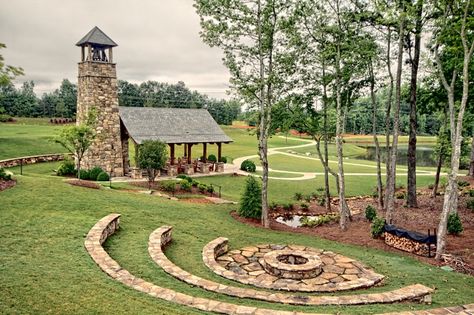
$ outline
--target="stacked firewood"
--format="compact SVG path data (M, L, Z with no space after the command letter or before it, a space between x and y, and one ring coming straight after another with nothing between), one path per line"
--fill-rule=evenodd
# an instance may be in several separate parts
M395 235L386 232L384 233L385 243L388 245L401 250L416 254L422 256L429 256L429 251L428 244L422 243L403 237L399 237ZM431 255L436 251L436 247L433 243L431 246Z

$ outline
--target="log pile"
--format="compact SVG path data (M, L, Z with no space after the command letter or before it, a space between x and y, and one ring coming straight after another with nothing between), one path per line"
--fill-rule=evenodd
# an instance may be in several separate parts
M419 255L429 257L429 244L418 242L404 237L400 237L386 232L384 233L385 243L388 245L398 249ZM431 244L431 254L433 255L436 250L436 246L433 244Z

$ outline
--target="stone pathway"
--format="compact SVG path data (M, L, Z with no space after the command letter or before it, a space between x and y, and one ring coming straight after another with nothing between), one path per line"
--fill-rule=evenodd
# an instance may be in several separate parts
M120 214L110 214L97 222L91 229L86 237L84 244L87 251L96 264L106 273L112 278L121 283L136 290L157 298L178 304L187 306L204 311L225 314L271 315L305 315L303 314L319 315L314 313L310 313L287 311L282 311L253 307L244 306L210 299L195 297L174 291L174 290L161 287L135 276L123 268L114 260L107 253L102 246L106 239L111 235L119 228ZM391 314L423 315L432 314L444 315L453 314L474 314L474 304L470 304L457 307L442 308L403 313L399 312Z
M268 244L253 246L227 252L228 242L227 238L220 237L207 244L203 250L203 260L207 267L220 276L236 281L258 287L276 290L307 292L333 292L370 287L380 282L384 277L363 266L362 264L347 257L330 252L294 245L276 245ZM321 260L322 271L320 275L306 279L285 279L271 274L264 269L265 263L262 259L266 253L282 250L299 251L315 256L319 256Z
M382 303L392 303L402 301L430 301L433 290L422 285L418 284L405 287L396 290L380 293L337 296L311 296L295 295L262 291L249 288L243 288L227 285L223 285L194 275L182 269L174 264L167 258L162 249L172 241L172 227L168 226L162 226L150 234L148 246L149 253L153 260L164 270L176 278L185 282L202 288L206 290L232 296L262 300L278 303L301 305L352 305Z

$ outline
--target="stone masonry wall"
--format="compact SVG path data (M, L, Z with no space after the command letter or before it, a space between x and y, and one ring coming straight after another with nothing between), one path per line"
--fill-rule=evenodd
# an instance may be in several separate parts
M124 176L123 154L120 127L120 122L118 106L116 68L115 64L98 62L87 61L79 63L78 90L77 115L77 124L84 123L91 108L95 107L97 111L96 138L84 157L81 167L88 168L99 166L108 172L112 171L112 176Z

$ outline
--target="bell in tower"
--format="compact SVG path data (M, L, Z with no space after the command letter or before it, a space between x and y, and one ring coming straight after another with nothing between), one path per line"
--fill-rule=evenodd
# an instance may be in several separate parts
M113 61L112 48L118 45L96 26L90 31L75 45L81 47L81 60L79 64L78 79L77 124L86 123L90 111L94 111L97 115L94 127L96 132L96 137L93 143L86 153L83 159L85 168L91 169L96 166L101 167L104 171L109 172L114 176L124 176L124 159L122 149L123 148L118 107L116 65Z

